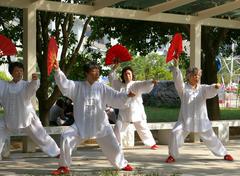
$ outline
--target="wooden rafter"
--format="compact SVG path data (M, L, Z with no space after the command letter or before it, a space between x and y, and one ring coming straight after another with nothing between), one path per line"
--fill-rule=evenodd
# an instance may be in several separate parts
M177 7L185 5L195 1L197 0L169 0L171 1L167 1L163 3L153 6L148 8L150 13L150 15L152 15L163 12L173 9Z

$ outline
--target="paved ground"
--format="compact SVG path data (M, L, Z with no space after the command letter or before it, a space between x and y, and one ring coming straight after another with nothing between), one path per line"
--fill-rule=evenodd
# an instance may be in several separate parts
M167 145L160 145L159 150L154 151L142 146L137 146L133 149L124 149L125 155L128 160L136 169L134 172L118 172L114 170L105 158L99 148L95 146L81 147L73 154L73 158L72 171L71 175L88 175L115 176L119 175L124 176L136 175L161 176L205 176L210 176L214 175L221 176L240 176L240 140L231 140L231 142L226 146L229 152L235 158L234 162L225 161L221 158L213 156L207 148L201 143L186 143L184 147L181 148L181 155L176 163L168 164L164 163L168 153ZM57 158L50 158L41 152L31 153L22 153L18 151L11 152L11 157L0 162L0 175L48 175L53 170L57 168Z

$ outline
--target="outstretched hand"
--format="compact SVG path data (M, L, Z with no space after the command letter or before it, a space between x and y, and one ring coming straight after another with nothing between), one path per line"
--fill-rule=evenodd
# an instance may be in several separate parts
M120 63L118 62L116 62L113 67L112 69L115 70L119 67Z
M38 74L37 73L33 73L32 76L32 80L37 80L38 78Z
M177 67L178 67L179 63L178 59L176 58L174 58L174 66Z
M215 85L216 90L217 88L218 90L221 86L221 84L217 83Z
M53 65L53 67L55 70L59 69L59 64L57 60L58 59L56 59Z
M127 96L130 97L134 97L135 96L135 92L134 94L132 91L130 91Z
M152 80L152 82L154 85L154 86L159 82L156 80Z

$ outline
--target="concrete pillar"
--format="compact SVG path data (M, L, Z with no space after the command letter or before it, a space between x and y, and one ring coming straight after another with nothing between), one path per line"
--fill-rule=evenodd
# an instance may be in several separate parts
M191 24L190 29L190 66L195 66L199 68L201 68L201 25L199 24Z
M34 4L33 4L27 8L23 9L23 51L24 69L25 67L24 75L24 79L27 80L31 80L31 77L32 73L36 72L36 29L36 9L34 8Z

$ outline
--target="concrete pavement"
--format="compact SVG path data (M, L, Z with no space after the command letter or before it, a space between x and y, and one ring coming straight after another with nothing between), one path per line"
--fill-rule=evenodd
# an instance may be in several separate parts
M222 176L240 176L240 140L231 140L229 144L225 145L229 153L234 157L235 161L233 162L226 161L221 158L214 156L206 147L203 143L186 143L180 150L181 155L180 156L175 163L168 164L164 162L168 154L168 150L167 145L160 145L159 149L155 151L149 149L142 145L138 145L133 149L124 149L126 159L137 169L132 172L115 171L106 159L101 150L95 145L91 145L87 147L79 147L77 151L74 152L73 157L73 163L71 167L71 175L99 175L104 176L119 175L121 176L140 175L180 176ZM19 151L13 151L10 156L11 157L0 162L0 175L50 175L50 172L58 167L57 163L58 159L49 157L41 152L31 153L22 153Z

